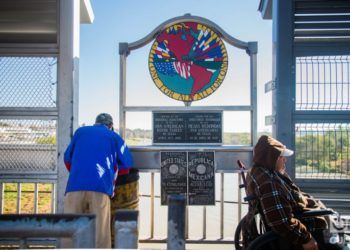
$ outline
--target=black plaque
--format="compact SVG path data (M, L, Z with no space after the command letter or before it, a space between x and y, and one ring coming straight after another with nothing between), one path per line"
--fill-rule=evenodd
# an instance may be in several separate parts
M215 205L215 163L214 152L188 152L188 201L189 205Z
M167 205L167 196L170 194L187 194L187 152L161 152L161 205Z
M213 144L222 144L222 112L214 112L209 111L205 112L153 112L153 144L186 143L194 144L198 143Z

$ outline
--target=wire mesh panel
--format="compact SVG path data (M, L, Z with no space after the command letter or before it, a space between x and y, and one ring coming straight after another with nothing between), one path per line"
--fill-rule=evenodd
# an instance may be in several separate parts
M0 107L56 107L57 68L57 58L53 57L0 57Z
M350 110L350 56L315 56L311 57L300 57L296 58L296 110Z
M296 170L295 170L297 178L309 178L332 179L350 179L350 123L301 123L295 125L295 147L296 151L295 160Z
M54 171L56 167L56 156L57 152L56 133L56 120L24 120L4 119L0 119L0 172L4 173L5 171L18 172L43 172Z

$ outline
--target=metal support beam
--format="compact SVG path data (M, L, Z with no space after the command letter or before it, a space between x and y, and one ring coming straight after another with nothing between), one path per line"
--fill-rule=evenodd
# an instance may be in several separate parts
M203 206L203 219L202 230L203 234L202 238L205 239L206 239L207 232L206 231L206 224L207 226L206 217L207 219L206 213L207 215L206 210L206 206ZM188 223L186 220L186 225L187 227ZM188 228L186 228L186 232L188 232ZM187 236L186 239L188 238ZM187 218L186 219L187 221Z
M124 209L126 210L118 210L116 213L114 225L115 231L115 236L114 240L115 244L115 248L120 249L137 249L138 247L138 220L139 212L134 210Z
M204 109L210 111L240 111L252 111L252 107L248 105L237 105L235 106L204 106L206 107L200 106L149 106L125 106L124 109L125 112L142 112L161 111L201 111Z
M74 29L73 25L74 21L75 1L60 1L60 32L58 70L58 87L57 91L58 115L58 131L57 135L58 141L58 152L57 169L58 173L57 190L57 211L62 214L63 210L63 201L68 175L68 173L63 162L63 154L72 137L74 129L78 127L78 115L76 106L78 105L76 98L78 94L73 92L77 89L74 77L74 63L73 59L74 55L73 46Z
M39 201L38 203L39 192L38 183L34 183L34 214L37 214L38 212L38 207Z
M3 212L4 198L4 192L3 187L4 189L4 185L1 181L0 183L0 214L4 213Z
M120 70L119 75L120 73L119 94L119 133L121 137L125 139L125 117L126 113L125 109L126 103L126 63L127 55L129 54L128 45L127 43L121 43L119 44L120 64Z
M299 123L332 123L336 122L339 123L343 122L345 123L349 123L350 121L349 111L296 111L294 114L294 121L295 121Z
M56 197L56 184L52 183L51 184L51 211L52 213L56 213L56 206L55 206L57 198Z
M0 117L3 119L9 118L14 119L56 119L58 114L57 108L36 108L38 107L33 108L25 107L27 108L22 108L14 107L16 108L11 108L5 107L7 108L1 108L0 106Z
M151 223L150 232L150 238L154 238L154 197L155 199L154 190L154 177L155 175L152 171L151 176L151 190L150 207L150 225Z
M16 213L19 214L21 213L21 194L22 192L21 187L21 183L17 183L17 204Z
M221 173L220 176L221 176L220 191L220 239L223 239L224 237L224 196L224 173Z
M274 124L272 124L273 136L282 142L288 147L292 147L294 135L292 116L292 112L294 109L293 93L295 82L295 63L293 51L293 33L294 35L293 24L294 19L293 12L293 1L273 1L273 62L274 66L273 79L276 79L276 88L273 92L272 106L273 108L273 114L276 118ZM294 168L290 167L292 163L288 162L287 170L289 175L294 178Z
M185 250L185 221L186 201L185 196L181 195L168 195L168 223L167 250Z
M238 182L238 196L237 194L238 200L238 211L237 216L238 214L238 221L237 219L238 223L241 219L242 217L242 198L240 185L242 184L241 181L241 179L240 174L237 174Z
M323 56L350 55L350 48L349 44L350 42L350 38L322 38L324 39L316 38L299 38L295 39L294 48L294 52L296 57L311 56Z
M73 241L73 248L95 248L95 215L0 215L0 238L18 238L20 235L20 239L30 238L34 237L38 238L55 237L72 237Z
M247 51L250 57L250 91L251 97L250 95L251 111L251 142L254 146L257 142L257 58L258 46L257 42L248 42L248 49Z

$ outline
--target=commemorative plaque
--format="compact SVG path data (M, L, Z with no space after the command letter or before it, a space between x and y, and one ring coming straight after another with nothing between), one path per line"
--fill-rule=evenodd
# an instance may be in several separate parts
M171 143L186 144L196 144L200 143L205 144L222 144L222 112L214 111L208 111L204 112L153 112L153 144L167 144Z
M182 102L186 104L203 99L215 92L224 80L228 67L228 58L226 49L220 35L214 29L202 23L189 21L185 22L181 21L163 29L156 37L149 54L149 68L152 79L159 90L169 97ZM189 205L215 205L215 173L214 152L161 152L161 205L167 204L167 196L174 193L179 194L187 194ZM153 145L183 144L193 145L204 144L222 145L223 132L222 111L212 111L203 110L199 111L173 111L153 112Z
M169 97L178 101L189 102L197 101L207 97L216 91L221 85L225 77L228 67L228 55L224 43L214 29L202 23L196 22L186 22L180 21L162 30L156 37L149 54L149 68L151 76L155 84L160 91Z
M214 152L188 152L188 205L215 205L215 165Z
M167 198L169 194L187 194L187 152L180 152L174 151L176 152L161 152L161 205L167 205Z

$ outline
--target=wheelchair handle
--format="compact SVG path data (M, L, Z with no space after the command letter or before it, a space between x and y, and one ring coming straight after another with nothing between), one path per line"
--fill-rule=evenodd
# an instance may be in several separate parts
M331 209L320 209L318 210L312 210L301 213L296 215L297 218L305 218L312 217L323 216L330 215L336 213Z
M257 197L253 195L249 195L245 197L244 196L244 201L247 202L254 200L258 199L257 198Z
M241 160L237 160L237 164L239 165L240 169L246 169L245 166Z

